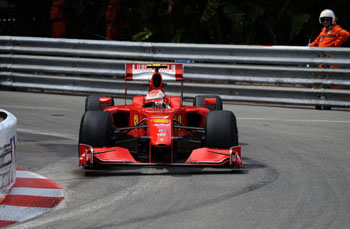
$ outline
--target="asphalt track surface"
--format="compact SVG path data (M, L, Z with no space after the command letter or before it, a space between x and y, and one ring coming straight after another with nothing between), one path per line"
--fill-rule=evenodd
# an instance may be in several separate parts
M9 228L250 228L350 228L350 110L321 111L310 108L294 108L225 104L224 109L233 110L237 117L244 167L241 172L216 169L180 168L113 168L105 170L88 171L78 167L77 143L80 121L84 107L84 97L0 91L0 107L13 113L18 119L18 144L17 153L18 167L40 174L53 180L65 189L65 200L55 209L34 219L16 225ZM115 102L123 103L122 99Z

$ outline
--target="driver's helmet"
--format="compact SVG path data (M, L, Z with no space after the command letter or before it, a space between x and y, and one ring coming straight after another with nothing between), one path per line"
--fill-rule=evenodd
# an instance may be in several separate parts
M320 14L319 19L319 23L322 24L321 20L323 19L321 18L330 18L332 24L336 24L336 17L333 11L329 9L327 9L323 10Z
M166 106L165 99L165 95L163 91L159 89L155 89L150 91L149 91L146 96L145 101L146 107L164 107Z

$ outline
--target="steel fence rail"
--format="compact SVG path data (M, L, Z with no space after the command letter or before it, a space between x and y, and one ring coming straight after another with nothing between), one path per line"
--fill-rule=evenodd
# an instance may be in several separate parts
M313 85L336 86L350 87L350 81L346 80L348 74L350 74L350 69L323 69L319 68L315 69L310 68L286 67L251 66L229 65L214 65L192 64L185 66L185 76L187 80L196 81L203 81L203 79L212 81L241 82L249 83L284 84L295 85L299 84L313 86ZM72 58L32 56L20 56L14 55L10 57L6 56L0 54L0 59L2 63L0 66L3 71L14 72L38 72L50 74L72 74L94 76L105 76L119 78L123 78L125 73L124 66L126 61L93 60L80 58L76 59ZM332 74L332 79L328 79L329 74Z
M0 53L15 53L55 55L74 55L79 56L92 57L139 60L144 59L158 61L172 61L176 59L189 59L201 62L218 63L216 62L231 63L286 64L290 65L299 64L331 64L350 65L348 48L325 48L282 46L259 46L237 45L221 45L199 44L150 43L140 42L118 42L87 40L65 39L40 38L22 37L14 37L0 36Z
M117 95L124 95L125 62L173 62L177 60L190 60L195 62L190 64L184 64L185 96L192 99L196 94L220 94L224 100L250 102L261 102L306 105L346 107L350 107L350 81L349 77L350 69L350 48L321 48L278 46L212 45L204 44L179 44L103 41L68 39L60 39L0 36L0 87L10 89L57 91L71 93L99 93ZM146 87L131 82L128 92L135 95L145 92ZM337 65L342 68L318 68L319 63L324 66ZM171 93L176 92L169 86Z

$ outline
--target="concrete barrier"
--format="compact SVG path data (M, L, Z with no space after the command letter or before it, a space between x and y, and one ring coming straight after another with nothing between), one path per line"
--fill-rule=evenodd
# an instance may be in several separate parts
M11 189L15 182L16 178L16 152L17 130L17 120L15 116L9 112L4 110L0 109L0 203L4 198L6 193Z

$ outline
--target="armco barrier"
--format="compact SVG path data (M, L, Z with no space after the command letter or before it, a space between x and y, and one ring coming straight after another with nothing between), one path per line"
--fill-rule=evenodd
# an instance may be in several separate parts
M310 47L226 45L150 43L64 39L0 36L0 88L26 90L57 91L63 93L100 93L118 96L124 95L124 86L125 62L173 62L177 60L193 60L194 64L184 64L185 92L185 97L190 98L197 94L206 94L213 93L218 94L225 100L245 102L257 102L323 106L350 107L350 48L318 48ZM145 87L141 88L138 83L130 82L128 89L130 95L145 93ZM338 65L342 68L318 68L319 63L324 66Z
M6 192L8 192L15 182L16 176L16 152L17 120L14 115L4 110L0 109L0 202Z

